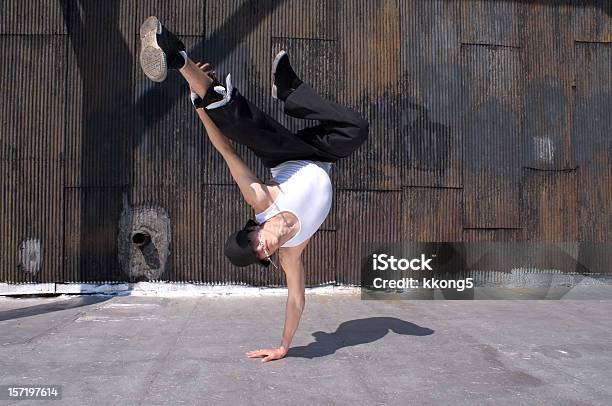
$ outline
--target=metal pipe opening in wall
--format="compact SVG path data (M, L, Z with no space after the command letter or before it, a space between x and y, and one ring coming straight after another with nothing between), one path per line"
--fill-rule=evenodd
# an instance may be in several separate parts
M132 243L137 246L139 247L143 247L148 244L151 240L151 238L149 234L144 232L137 232L132 235Z

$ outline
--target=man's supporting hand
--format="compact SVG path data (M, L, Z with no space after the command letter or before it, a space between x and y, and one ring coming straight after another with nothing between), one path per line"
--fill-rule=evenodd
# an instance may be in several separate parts
M286 356L287 352L287 349L281 346L282 347L271 349L262 349L254 351L247 352L246 355L250 358L263 358L261 362L267 362L280 359Z

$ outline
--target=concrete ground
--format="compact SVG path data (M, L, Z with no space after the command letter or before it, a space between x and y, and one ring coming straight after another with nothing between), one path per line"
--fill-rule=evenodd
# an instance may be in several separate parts
M335 296L308 296L304 316L287 358L265 364L245 356L246 351L279 344L282 327L284 296L168 298L123 296L81 296L46 298L0 298L0 385L63 384L63 400L51 402L37 401L0 401L1 404L148 405L268 404L409 405L612 405L612 301L365 301L356 296Z

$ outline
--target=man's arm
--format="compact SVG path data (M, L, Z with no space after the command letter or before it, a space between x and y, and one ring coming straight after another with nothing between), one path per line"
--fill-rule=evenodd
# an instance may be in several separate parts
M213 146L217 149L224 159L234 179L247 203L258 213L263 211L273 203L275 197L268 186L261 182L257 177L245 163L236 151L228 139L224 136L205 111L204 109L197 109L197 114L204 125L208 136Z
M305 275L301 255L296 257L291 256L283 261L281 253L280 260L286 276L288 291L288 295L285 310L285 319L281 343L280 346L286 352L288 350L299 324L300 319L305 305Z
M275 200L274 191L260 181L240 157L230 142L222 133L206 113L204 109L197 109L197 114L204 125L208 136L212 144L220 153L228 166L232 176L238 185L241 192L247 203L258 213L266 209ZM182 74L188 82L192 92L196 92L202 99L205 96L207 89L212 85L214 72L209 64L198 63L188 60L185 66L181 71Z
M286 276L288 291L288 296L286 304L284 326L280 347L247 352L247 356L251 358L263 358L261 362L266 362L282 358L287 354L288 350L299 324L300 319L305 305L305 275L301 255L309 240L295 247L287 248L281 248L279 251L279 259Z

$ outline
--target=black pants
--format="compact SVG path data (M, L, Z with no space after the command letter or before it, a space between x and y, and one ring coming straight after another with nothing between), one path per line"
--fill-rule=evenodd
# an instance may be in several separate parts
M367 139L369 128L368 123L356 112L321 97L312 88L302 83L285 101L284 110L287 115L300 119L319 120L320 124L293 133L251 103L235 90L231 103L223 107L207 111L210 117L224 135L236 142L245 145L257 155L266 167L270 168L289 160L304 159L328 162L334 162L351 154Z

